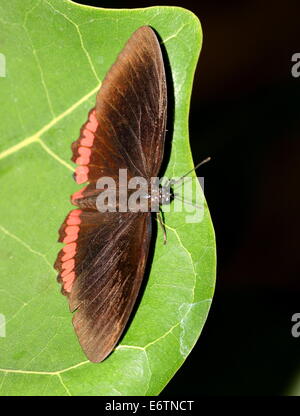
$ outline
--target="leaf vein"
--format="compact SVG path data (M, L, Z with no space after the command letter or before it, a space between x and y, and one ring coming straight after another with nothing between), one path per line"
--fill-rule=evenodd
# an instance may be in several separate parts
M9 231L1 225L0 226L0 230L5 234L16 241L22 245L32 253L41 257L51 269L53 271L54 271L52 266L47 259L44 254L41 253L31 248L30 245L25 242L21 239Z
M61 374L57 374L58 377L62 385L66 391L69 396L73 396L72 395L67 387L64 382L61 376Z
M85 95L72 105L66 110L48 123L43 127L31 136L26 138L20 142L13 146L0 153L0 160L18 151L24 147L32 143L40 140L40 136L49 130L61 120L70 114L78 107L84 102L88 100L91 96L97 92L100 86L99 84L98 86Z
M68 16L57 9L51 4L46 0L44 1L57 13L62 16L70 23L74 26L78 34L81 47L87 59L93 73L97 81L100 83L100 80L98 76L90 56L84 44L81 32L80 31L79 26L68 17Z
M55 371L44 371L24 370L20 370L8 369L0 368L0 372L9 373L27 374L44 375L51 375L49 376L61 374L72 370L77 368L88 363L90 363L90 361L84 361L77 364L61 370Z

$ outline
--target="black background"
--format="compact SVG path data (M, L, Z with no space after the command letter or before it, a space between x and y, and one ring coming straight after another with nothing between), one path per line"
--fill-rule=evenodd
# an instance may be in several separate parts
M162 393L162 396L213 395L280 395L300 393L300 375L298 379L298 393L295 389L295 381L300 372L299 339L291 336L292 314L300 312L299 297L300 282L299 277L300 256L299 231L300 199L299 195L300 163L300 78L294 78L291 73L293 53L300 53L300 2L290 0L278 2L269 0L187 1L77 1L77 2L101 7L118 8L131 8L161 5L181 6L193 11L201 21L204 37L203 45L194 83L190 117L190 138L195 164L210 155L213 161L203 167L200 174L205 177L205 191L216 233L218 260L217 285L213 304L201 337L184 364Z

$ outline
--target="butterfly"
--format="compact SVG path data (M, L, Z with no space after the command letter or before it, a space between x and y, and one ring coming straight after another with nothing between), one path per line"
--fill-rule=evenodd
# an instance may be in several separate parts
M117 187L120 185L119 170L126 170L128 180L137 177L143 177L149 184L152 177L157 177L163 160L166 126L167 104L167 92L165 70L160 46L155 33L149 26L143 26L133 33L107 74L98 92L95 107L89 112L87 121L80 130L80 137L72 145L73 161L78 165L73 176L78 184L88 183L85 187L71 195L71 201L77 207L68 214L59 230L59 241L65 244L59 253L54 266L58 272L58 280L62 286L62 293L67 296L71 312L74 312L73 323L81 347L90 361L99 362L105 359L111 352L122 335L136 301L144 274L148 256L151 237L152 219L151 211L128 210L102 211L98 209L97 201L106 188L97 186L99 178L107 177L113 179ZM161 203L164 197L160 191L155 197ZM150 193L145 196L150 200L154 198Z

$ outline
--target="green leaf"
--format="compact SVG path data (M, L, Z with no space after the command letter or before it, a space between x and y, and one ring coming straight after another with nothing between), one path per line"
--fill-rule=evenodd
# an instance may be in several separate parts
M129 10L108 10L81 6L65 0L14 0L0 4L0 51L6 58L6 77L1 77L0 168L1 192L0 251L1 255L0 314L3 325L0 329L0 395L155 395L159 393L182 364L198 338L206 319L213 295L215 278L215 244L213 228L206 202L202 222L188 223L186 212L165 212L168 242L164 247L162 233L159 228L150 276L135 316L119 346L102 364L89 363L81 350L74 333L66 299L61 294L52 265L60 246L57 242L58 228L70 209L69 194L80 188L73 182L70 143L78 137L80 128L94 102L100 82L133 31L143 25L151 25L158 33L168 54L174 84L175 110L172 149L166 175L179 177L193 167L188 138L188 115L193 76L201 45L201 28L198 20L189 10L173 7L157 7Z

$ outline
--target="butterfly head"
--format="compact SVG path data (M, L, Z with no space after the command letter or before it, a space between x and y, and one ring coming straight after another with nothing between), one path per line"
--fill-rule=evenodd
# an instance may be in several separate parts
M159 205L165 205L170 204L174 197L173 190L169 187L171 186L159 186L159 188L157 189L152 190L151 197L151 202L153 203L157 203L157 201Z

